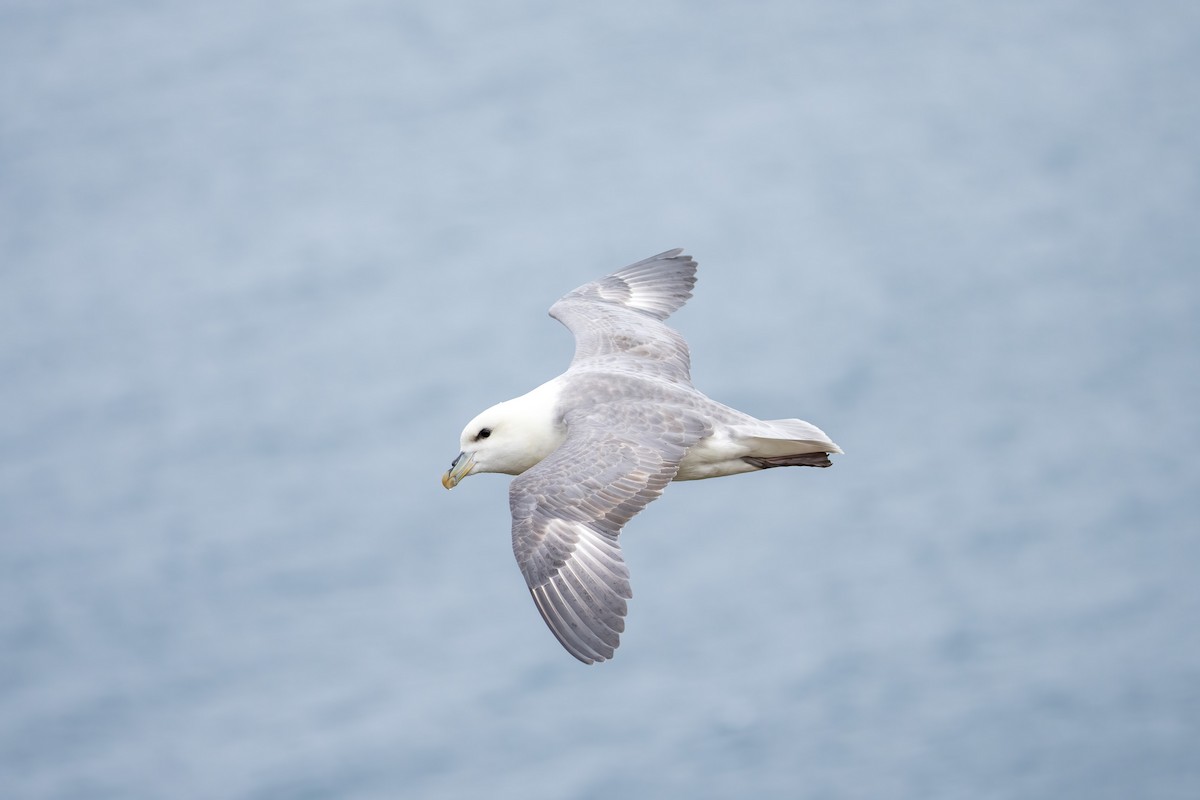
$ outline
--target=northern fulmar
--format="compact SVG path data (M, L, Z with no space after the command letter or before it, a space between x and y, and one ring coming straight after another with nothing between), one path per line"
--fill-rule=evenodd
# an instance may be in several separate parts
M461 451L441 480L448 490L471 474L490 472L516 475L509 489L514 554L539 612L564 649L587 665L611 658L618 646L632 589L617 539L623 526L673 481L711 478L787 466L829 467L829 454L843 452L821 429L800 419L761 420L710 399L691 385L689 349L682 335L663 322L692 296L697 262L676 248L638 262L566 294L548 312L569 329L576 339L574 358L565 373L521 396L490 407L468 423L460 436Z

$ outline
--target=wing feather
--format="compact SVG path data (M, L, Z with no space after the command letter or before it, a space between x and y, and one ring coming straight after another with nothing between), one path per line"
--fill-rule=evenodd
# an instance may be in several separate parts
M564 324L577 339L572 368L584 366L620 373L650 375L690 385L690 354L684 337L662 322L690 298L695 284L696 262L679 249L673 249L633 264L596 281L581 286L564 296L551 307L550 315Z
M626 522L657 497L674 476L686 450L707 432L707 422L686 412L664 424L660 414L650 412L644 398L638 402L577 407L566 416L567 436L563 444L539 464L514 479L510 488L514 553L538 609L550 629L569 653L587 664L611 658L623 631L628 599L632 597L628 571L621 554L617 535Z

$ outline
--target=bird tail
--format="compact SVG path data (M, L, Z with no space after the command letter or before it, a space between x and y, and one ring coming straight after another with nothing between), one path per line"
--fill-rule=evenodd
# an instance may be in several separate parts
M760 469L789 466L831 467L830 454L844 452L824 432L810 423L797 419L761 421L761 426L744 432L753 444L752 452L742 457L745 462Z

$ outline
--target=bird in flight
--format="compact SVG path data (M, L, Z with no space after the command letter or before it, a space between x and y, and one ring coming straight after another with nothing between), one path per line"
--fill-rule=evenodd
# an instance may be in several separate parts
M513 552L539 612L564 649L587 665L611 658L618 646L632 589L617 537L625 524L675 480L696 480L788 466L828 467L839 448L820 428L799 419L761 420L708 398L691 384L689 349L683 337L663 322L692 296L697 262L676 248L638 262L568 293L551 306L549 314L567 327L576 338L575 356L565 373L521 396L492 406L470 421L461 434L460 451L441 481L448 490L470 475L489 472L515 475L510 488Z

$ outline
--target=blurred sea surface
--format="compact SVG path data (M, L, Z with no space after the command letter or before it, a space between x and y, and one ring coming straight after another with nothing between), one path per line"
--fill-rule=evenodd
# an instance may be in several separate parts
M0 4L0 790L4 798L628 797L1185 798L1200 797L1200 466L1200 101L1200 6L1182 2L952 2L552 3L11 2ZM438 484L470 416L560 373L572 354L571 337L544 313L560 294L623 265L678 245L701 262L696 297L672 319L692 344L695 384L718 400L765 418L799 416L822 426L847 451L830 470L784 470L670 487L621 537L636 592L617 659L588 669L562 651L539 619L511 557L505 477L476 476L448 494Z

